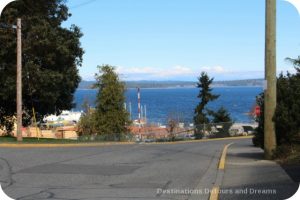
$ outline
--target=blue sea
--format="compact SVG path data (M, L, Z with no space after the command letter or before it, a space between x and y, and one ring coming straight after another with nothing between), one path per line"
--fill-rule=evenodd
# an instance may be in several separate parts
M168 117L177 118L181 121L187 123L192 123L194 114L194 110L199 102L197 96L200 90L196 88L160 88L158 89L141 89L141 104L142 106L146 105L147 121L153 123L166 124ZM247 115L251 110L255 104L256 95L257 96L264 90L260 87L217 87L213 89L213 93L221 96L216 100L208 105L209 108L215 110L222 106L226 108L230 114L232 119L236 122L246 123L253 122L253 119ZM75 94L76 111L82 110L82 104L86 99L93 108L94 108L97 91L92 89L78 89ZM126 92L126 98L127 108L129 111L129 104L131 104L131 113L132 119L138 119L137 89L128 89Z

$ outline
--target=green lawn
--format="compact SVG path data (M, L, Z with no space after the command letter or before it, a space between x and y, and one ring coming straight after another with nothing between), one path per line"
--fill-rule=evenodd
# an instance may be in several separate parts
M63 139L55 139L39 138L41 139L33 138L23 138L23 142L21 143L44 143L48 144L49 143L53 144L70 143L79 143L82 142L77 140ZM0 136L0 143L17 143L17 141L15 137L6 136L2 136L1 138Z
M94 138L96 139L91 139L88 137L83 136L78 139L79 140L65 139L57 139L39 138L41 139L35 138L23 138L23 141L20 143L29 144L68 144L87 143L96 143L115 142L120 142L107 139L101 136ZM0 144L3 143L19 143L15 137L7 136L0 136ZM122 142L126 142L126 140L122 140Z

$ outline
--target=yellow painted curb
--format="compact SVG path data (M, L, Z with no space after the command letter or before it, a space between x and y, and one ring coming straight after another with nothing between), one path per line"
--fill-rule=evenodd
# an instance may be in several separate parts
M220 188L216 186L215 185L211 191L209 200L218 200L219 192Z
M127 145L136 144L133 142L120 142L112 143L114 142L110 142L106 143L92 143L74 144L15 144L17 143L10 144L8 143L0 144L0 148L47 148L64 147L92 147L103 146L120 145Z
M223 149L221 157L219 163L218 170L224 170L225 168L226 156L228 147L233 144L235 143L231 143L226 145L225 145ZM211 191L209 200L218 200L219 196L220 188L220 186L214 186Z
M227 144L224 148L221 156L220 162L219 160L219 165L218 169L220 170L221 169L225 169L225 164L227 151L228 147L234 143L229 143L231 144Z

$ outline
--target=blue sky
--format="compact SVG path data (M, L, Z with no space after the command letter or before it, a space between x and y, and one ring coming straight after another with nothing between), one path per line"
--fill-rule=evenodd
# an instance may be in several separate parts
M84 80L93 80L94 75L97 71L97 65L108 64L116 66L118 72L124 80L184 80L195 81L201 71L205 71L216 80L231 80L253 78L264 78L264 72L265 0L69 0L67 4L73 16L63 25L68 27L72 24L78 25L84 34L81 40L85 52L83 65L80 69L80 74ZM300 17L295 7L282 0L277 0L277 65L278 71L292 71L293 66L284 60L287 57L296 58L300 53Z

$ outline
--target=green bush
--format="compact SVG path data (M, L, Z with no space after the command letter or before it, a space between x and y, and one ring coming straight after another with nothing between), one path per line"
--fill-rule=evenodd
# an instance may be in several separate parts
M277 105L275 113L273 120L275 123L276 138L278 147L275 153L275 156L279 157L289 152L289 148L299 139L300 127L300 71L299 67L295 67L297 73L293 74L287 73L287 75L284 75L281 73L277 80ZM257 103L261 108L261 115L256 119L259 125L255 132L253 140L253 144L262 148L264 148L264 94L257 97ZM296 65L300 66L300 62Z

